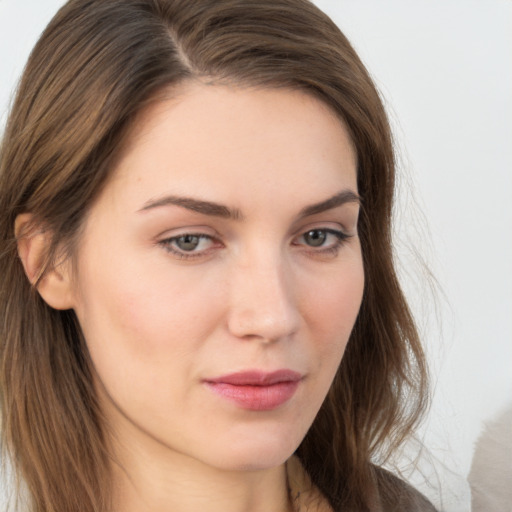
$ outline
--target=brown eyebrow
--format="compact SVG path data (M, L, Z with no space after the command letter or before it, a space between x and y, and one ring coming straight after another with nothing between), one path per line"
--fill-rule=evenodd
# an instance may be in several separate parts
M323 201L303 208L298 216L303 217L307 217L341 206L347 203L356 203L361 204L361 199L359 195L351 190L344 190L339 193Z
M244 216L239 209L231 209L224 205L218 203L186 197L170 195L159 199L148 201L139 211L141 212L164 206L173 205L182 207L201 214L235 220L243 220ZM354 192L350 190L345 190L325 200L305 207L299 212L299 217L305 217L317 214L337 207L349 202L361 203L361 198Z
M212 216L216 216L228 219L237 220L243 220L243 216L239 209L232 210L226 206L216 203L187 197L175 196L171 195L155 200L148 201L140 211L146 211L154 208L171 205L179 206L201 214Z

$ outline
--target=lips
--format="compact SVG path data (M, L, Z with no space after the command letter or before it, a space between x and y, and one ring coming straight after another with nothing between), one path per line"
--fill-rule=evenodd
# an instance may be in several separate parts
M266 411L275 409L283 405L293 397L302 379L302 374L291 370L283 369L272 372L265 372L254 370L238 372L210 379L204 381L205 385L216 394L241 408L256 411Z

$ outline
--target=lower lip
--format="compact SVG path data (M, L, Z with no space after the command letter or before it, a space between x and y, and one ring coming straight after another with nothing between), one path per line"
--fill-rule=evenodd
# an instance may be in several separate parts
M291 399L298 387L300 381L286 381L268 385L236 385L224 383L218 383L206 382L207 386L214 392L224 398L233 402L243 409L258 411L266 411L276 409Z

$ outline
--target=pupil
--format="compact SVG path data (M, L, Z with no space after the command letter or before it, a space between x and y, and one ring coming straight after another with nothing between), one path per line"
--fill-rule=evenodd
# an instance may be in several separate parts
M324 243L326 238L326 234L324 231L318 230L313 230L308 232L305 236L306 242L311 246L316 246L314 247L320 246Z
M199 237L196 235L186 235L179 237L176 242L178 246L181 250L187 251L191 251L193 250L198 246L199 242Z

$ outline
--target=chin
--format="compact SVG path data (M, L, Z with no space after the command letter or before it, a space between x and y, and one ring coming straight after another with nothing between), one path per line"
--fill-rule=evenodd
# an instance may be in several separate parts
M206 457L210 460L210 464L226 471L254 471L263 470L279 466L286 462L293 454L301 442L303 437L302 433L293 435L288 432L284 432L279 435L275 433L269 436L269 432L259 432L249 437L245 436L231 436L227 443L222 445L219 443L216 447L216 453L211 453Z

